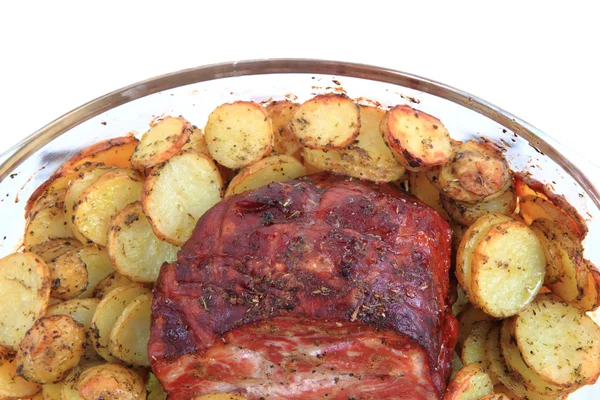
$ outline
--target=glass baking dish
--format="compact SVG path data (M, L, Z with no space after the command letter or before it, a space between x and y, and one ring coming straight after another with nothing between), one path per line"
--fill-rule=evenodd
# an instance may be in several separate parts
M151 120L162 115L182 115L197 126L203 127L210 112L220 104L237 100L261 101L291 99L301 102L317 94L329 92L342 92L364 104L375 104L385 107L398 104L408 104L441 119L453 138L460 140L484 138L501 148L513 170L528 173L533 178L549 185L553 192L564 196L586 220L589 230L585 243L585 257L600 266L600 247L591 244L600 242L600 169L549 136L509 113L467 93L424 78L392 70L367 65L308 59L268 59L233 62L198 67L165 75L134 84L94 100L64 115L33 134L0 156L0 258L15 251L21 246L25 224L25 206L28 198L63 162L82 149L101 140L133 133L138 137L148 129ZM600 398L600 384L582 389L568 398L579 400Z

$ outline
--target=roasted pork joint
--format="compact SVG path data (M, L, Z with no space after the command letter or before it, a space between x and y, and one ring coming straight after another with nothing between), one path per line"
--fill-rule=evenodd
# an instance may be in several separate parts
M328 175L314 175L283 183L274 183L250 192L226 198L202 216L191 238L183 247L176 262L163 266L155 288L149 355L153 370L173 400L186 399L209 393L237 393L250 399L268 398L305 399L319 398L346 399L436 399L443 394L457 335L457 325L448 305L450 254L450 228L437 213L414 198L389 185L374 184Z

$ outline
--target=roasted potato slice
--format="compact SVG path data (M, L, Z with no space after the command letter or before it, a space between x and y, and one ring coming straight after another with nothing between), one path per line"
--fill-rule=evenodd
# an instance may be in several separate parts
M254 163L271 152L273 140L273 134L271 121L265 109L259 104L252 102L239 101L229 104L224 104L216 108L209 116L204 130L206 142L211 155L218 163L228 168L237 169Z
M458 316L459 325L460 327L459 331L458 348L462 348L464 342L470 334L475 324L480 321L494 321L495 318L487 314L481 310L475 307L471 303L470 302Z
M474 253L480 242L484 239L493 225L513 220L510 217L499 214L486 214L474 222L464 233L458 247L456 262L456 277L461 288L470 300L471 298L471 269Z
M148 354L147 350L150 333L152 297L152 293L145 293L139 296L126 306L122 313L115 323L110 333L108 345L108 349L111 355L129 365L149 367Z
M34 382L29 382L17 374L17 364L14 358L8 357L0 357L0 399L25 399L33 396L41 390L40 385Z
M225 196L237 194L264 186L272 182L283 182L297 178L306 175L306 170L302 163L292 156L286 155L275 155L264 158L240 171L231 181L226 191Z
M560 387L569 388L594 383L600 375L600 327L579 308L564 302L559 302L547 299L534 302L517 316L514 324L514 335L517 345L525 363L534 371L546 381Z
M74 249L58 257L52 262L48 263L52 285L51 292L52 297L65 300L74 298L82 294L88 285L88 277L87 266L80 257L78 249Z
M485 395L493 393L493 384L488 374L479 365L473 364L465 365L461 370L460 369L450 382L443 397L444 400L477 400Z
M221 176L213 161L206 156L195 152L185 152L170 159L165 163L154 168L146 180L144 187L142 203L144 213L148 218L157 237L174 245L181 246L190 237L199 218L210 208L221 200L221 192L223 185Z
M64 383L62 381L57 383L53 383L43 384L41 392L42 396L42 400L61 400L61 395L62 387Z
M428 179L424 172L418 172L408 171L409 187L410 192L426 204L432 208L446 220L449 221L450 217L442 205L440 199L440 192Z
M59 191L45 194L39 198L33 206L27 217L25 232L24 243L25 248L29 250L34 246L43 243L50 239L63 238L73 238L74 234L67 224L64 209L64 203L65 189Z
M115 271L103 279L98 283L94 289L93 293L93 297L99 299L103 298L107 293L114 289L118 287L129 285L133 283L129 278Z
M55 260L58 257L65 253L82 247L82 243L75 239L51 239L33 246L29 250L30 252L35 254L39 256L44 262L48 263Z
M109 229L107 249L114 268L123 275L136 282L152 282L157 279L160 267L164 262L175 261L179 248L161 240L155 235L151 225L144 213L140 202L136 202L125 207L114 216Z
M106 140L97 143L79 152L66 163L61 169L60 173L63 174L73 173L90 166L101 164L110 165L122 168L131 168L130 158L134 150L138 143L138 139L131 135Z
M61 381L69 372L72 368L76 366L84 355L86 339L86 333L84 327L69 316L63 315L55 315L37 320L33 327L28 331L20 345L16 356L17 368L18 373L29 381L41 383L55 383Z
M319 169L363 179L379 182L386 182L398 180L404 177L406 171L404 167L398 163L384 141L379 132L379 125L386 112L376 107L360 106L360 113L361 123L359 134L353 142L344 149L332 150L304 149L303 154L305 162Z
M488 394L480 398L479 400L512 400L512 399L509 395L502 393L490 393L492 394Z
M381 134L399 163L411 171L419 171L447 163L451 160L454 152L448 131L438 119L430 115L414 109L406 105L397 105L389 110L381 124Z
M15 253L0 259L0 293L9 301L0 301L0 345L15 350L27 332L32 327L36 320L45 314L50 296L50 274L47 266L37 255L30 253Z
M79 298L87 298L92 297L93 292L97 284L103 279L114 272L108 253L106 249L93 244L85 246L77 251L78 255L86 266L88 278L88 284L86 288L79 296Z
M274 139L273 146L273 151L278 154L283 155L288 155L293 156L298 153L302 146L291 130L290 123L293 117L301 105L288 100L283 100L281 101L274 101L266 105L266 110L270 117L272 122L273 135Z
M462 344L461 357L462 362L466 365L471 364L477 364L481 366L485 366L486 357L485 356L485 343L489 332L498 322L491 320L476 321L473 324L470 332Z
M480 202L486 202L500 196L512 186L512 177L506 161L500 151L485 142L468 141L454 147L455 154L451 161L426 173L432 184L437 186L441 193L455 200L473 204Z
M587 279L587 283L583 289L583 293L580 299L571 303L586 311L593 311L600 307L600 273L590 261L584 259L584 263L586 264L588 270Z
M440 195L440 202L443 208L454 221L464 226L468 226L474 223L480 217L485 214L494 213L510 216L515 212L517 199L514 192L514 188L511 187L503 194L489 201L471 204L455 200L446 195Z
M135 171L128 169L117 169L105 173L90 186L82 192L74 206L73 222L77 230L88 239L102 246L106 246L110 218L118 211L127 205L140 200L143 185L141 176Z
M471 302L487 313L495 317L507 317L515 314L521 310L534 299L543 284L546 264L543 249L535 233L525 224L515 221L511 221L494 225L488 232L475 249L471 267Z
M187 142L193 129L191 124L182 117L174 117L168 116L158 121L147 131L143 134L132 155L130 160L133 167L139 170L149 168L166 161L173 156L178 153Z
M291 130L303 146L313 149L343 149L358 137L361 123L359 106L344 94L324 94L315 96L302 104L293 117L290 123Z
M187 141L181 149L181 153L190 150L195 151L198 153L206 155L210 157L210 154L203 131L199 127L194 126Z
M90 329L92 333L94 346L99 355L109 362L117 361L117 359L111 355L108 346L111 331L115 323L129 303L139 296L146 293L151 293L148 289L141 285L137 284L123 286L115 289L108 293L101 301L97 307L93 317Z
M137 399L142 400L146 399L146 391L144 383L141 377L134 371L118 364L108 363L89 368L82 372L77 382L80 397L85 400L118 399Z

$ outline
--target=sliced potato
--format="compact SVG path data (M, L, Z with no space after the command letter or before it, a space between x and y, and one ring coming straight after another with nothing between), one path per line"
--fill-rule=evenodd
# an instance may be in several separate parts
M450 217L442 205L440 199L440 192L429 180L424 172L417 172L409 171L408 175L410 192L426 204L432 208L446 220L450 220Z
M512 400L512 399L509 395L502 393L490 393L492 394L488 394L480 398L479 400Z
M165 163L154 168L146 180L144 187L142 203L144 212L150 222L155 233L159 238L177 246L181 246L190 237L199 218L210 208L221 200L222 178L215 164L207 156L192 152L186 152L171 158Z
M50 296L50 274L47 266L37 255L30 253L15 253L0 259L0 292L6 300L0 302L0 345L15 350L27 332L32 327L36 320L45 314Z
M55 315L37 320L33 327L29 330L20 345L16 356L17 368L19 374L29 381L41 383L55 383L60 381L67 375L71 368L75 367L84 355L86 336L84 327L69 316L63 315Z
M274 155L265 158L241 170L233 179L230 183L226 191L225 196L236 194L255 189L266 185L273 182L283 182L297 178L306 175L306 170L302 163L292 156L284 155Z
M592 383L596 381L600 375L600 327L579 308L564 302L559 302L547 299L534 302L517 316L514 327L514 336L519 349L525 363L546 381L558 386L568 388Z
M480 202L486 202L500 196L512 186L511 174L508 165L501 152L486 143L471 141L454 146L455 154L451 161L426 173L432 184L437 186L441 193L455 200L473 204Z
M493 384L488 374L479 365L473 364L466 365L460 370L456 374L449 384L443 398L445 400L477 400L486 395L493 393Z
M302 104L293 117L290 123L291 130L303 146L314 149L341 149L349 145L359 134L361 123L359 107L353 100L342 94L323 94L312 98Z
M274 101L266 105L266 110L271 119L274 139L273 146L273 151L278 154L283 155L288 155L292 156L298 153L302 146L291 130L290 125L291 120L301 105L287 100L283 100L281 101Z
M46 194L39 198L33 206L32 210L28 213L25 232L24 242L25 248L29 250L34 246L43 243L50 239L63 238L73 238L74 234L67 224L64 209L64 202L65 190Z
M397 105L389 110L381 125L381 134L398 161L409 170L418 171L447 163L452 157L454 152L448 131L438 119L430 115L414 109L406 105Z
M64 383L62 381L57 383L51 383L42 385L42 389L41 392L43 400L61 400L61 393L62 387Z
M590 261L584 259L584 262L588 269L587 280L587 284L583 288L583 292L581 299L577 300L572 303L585 311L593 311L600 307L600 273Z
M148 131L143 134L132 155L130 160L133 167L142 170L146 168L150 168L167 160L179 152L188 141L193 128L190 123L182 117L175 117L168 116L156 122Z
M77 385L81 398L85 400L134 399L146 400L146 391L144 383L141 377L134 371L118 364L108 363L89 368L82 372L77 382Z
M51 296L60 299L71 299L76 297L83 293L88 285L88 274L86 265L80 257L78 249L74 249L58 257L52 262L48 264L52 284L51 289Z
M210 154L203 131L199 128L194 126L187 141L181 149L181 153L186 151L189 150L195 151L201 154L204 154L210 157Z
M471 267L471 302L487 313L495 317L507 317L515 314L521 310L534 299L543 284L546 264L544 253L538 238L528 226L520 222L512 221L494 225L475 249Z
M34 382L29 382L27 381L17 374L17 365L15 360L10 358L0 358L0 399L12 399L27 398L34 395L40 391L41 389L40 385Z
M74 368L68 375L63 382L61 389L61 400L83 400L79 393L78 386L78 382L79 378L83 371L98 365L102 365L103 362L94 361L85 364L81 364Z
M455 272L459 285L468 298L471 299L471 267L475 250L486 236L493 225L513 220L511 218L500 214L491 214L487 214L481 217L466 230L462 237L457 250L456 272Z
M109 339L111 331L115 323L129 303L139 296L146 293L150 293L148 289L141 285L137 284L127 286L123 286L115 289L110 292L102 299L97 308L92 319L91 328L94 346L99 355L109 362L115 362L117 359L111 355L108 349Z
M477 364L481 366L486 366L485 345L488 333L497 324L496 321L488 320L483 321L477 321L473 323L471 331L462 344L461 359L465 365L472 364Z
M44 262L48 263L55 260L56 258L69 251L82 247L82 243L75 239L51 239L33 246L29 250L30 252L36 254L41 257Z
M82 192L74 207L73 221L76 228L83 236L97 244L105 246L111 217L118 211L127 205L140 200L143 185L141 176L131 169L117 169L105 173L90 186Z
M549 199L537 195L533 196L525 196L520 199L519 207L521 216L530 224L534 221L540 219L544 219L552 221L558 227L563 230L568 232L576 238L582 240L587 232L587 228L582 227L578 215L575 217L553 202Z
M455 200L446 195L440 196L440 202L443 208L454 221L464 226L468 226L475 222L480 216L490 213L500 214L510 216L515 212L516 204L516 197L512 186L503 194L495 198L485 202L480 202L475 204L471 204Z
M232 169L242 168L255 162L271 152L273 140L273 134L271 121L265 109L259 104L252 102L239 101L229 104L224 104L216 108L209 116L204 130L206 142L211 155L218 163Z
M333 150L303 149L303 155L306 163L318 167L319 169L363 179L379 182L389 182L403 178L406 172L405 168L397 162L392 153L386 145L379 131L379 125L386 112L376 107L360 106L361 127L357 138L344 149Z
M66 163L61 169L61 174L76 172L82 168L86 168L93 165L102 164L115 166L121 168L131 168L130 158L134 150L137 145L138 141L133 135L115 138L99 142L79 152Z
M460 326L458 344L459 348L462 348L464 342L470 334L475 324L480 321L494 321L495 318L487 314L481 310L475 307L469 303L458 316L459 326Z
M100 281L109 275L114 272L114 270L110 258L106 249L93 244L89 244L78 250L78 255L85 264L86 266L88 277L88 284L86 288L79 296L79 298L87 298L91 297L96 286Z
M146 293L139 296L130 303L123 311L121 315L115 323L110 333L108 347L110 354L129 365L149 367L148 354L147 350L150 333L152 293Z
M121 274L136 282L153 282L157 279L161 265L165 262L175 261L179 248L161 240L155 235L151 225L144 213L140 202L136 202L125 207L113 217L109 231L107 249L114 268Z
M103 298L106 294L115 288L132 284L135 283L125 276L115 271L103 279L98 283L94 289L93 293L93 297L99 299Z
M516 377L518 381L522 382L528 389L544 394L554 394L558 395L565 390L547 382L534 371L525 364L518 348L514 334L515 317L511 317L503 321L501 329L500 339L502 355L511 374Z
M74 208L82 193L97 180L108 171L116 167L100 165L84 169L78 172L73 180L71 181L65 194L64 207L67 224L72 230L75 236L80 242L85 243L89 240L77 230L74 221Z

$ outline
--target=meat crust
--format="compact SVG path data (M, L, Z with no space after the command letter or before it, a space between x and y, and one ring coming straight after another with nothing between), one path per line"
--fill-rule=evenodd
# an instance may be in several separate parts
M289 373L287 381L279 375L265 375L251 384L243 366L209 373L206 360L222 360L210 352L224 352L234 344L267 360L279 351L269 345L269 334L259 335L268 327L284 328L290 338L304 330L315 329L326 338L328 330L332 340L343 332L361 326L364 338L391 335L400 343L372 351L372 358L384 348L389 353L405 348L409 356L417 354L415 342L425 353L418 374L413 363L405 363L404 374L413 376L411 386L427 384L421 377L429 375L433 397L439 397L445 388L457 335L457 325L448 303L451 232L446 222L434 211L411 196L388 184L368 183L325 174L319 174L284 183L274 183L248 193L228 197L202 216L190 240L184 245L175 263L163 265L155 289L149 355L152 368L172 399L187 399L204 393L233 391L251 398L263 398L267 392L257 387L278 388L287 394L280 396L274 393L273 398L319 398L330 392L328 398L348 398L348 389L355 398L396 398L369 391L370 385L347 386L352 380L338 379L314 397L293 383L294 375ZM365 364L353 372L359 376L378 377L378 388L392 386L380 383L399 381L393 362L389 360L390 370L384 373ZM302 318L302 329L296 329L289 318ZM298 342L296 351L309 344ZM244 338L245 333L254 338L251 342ZM330 323L339 323L339 332Z

